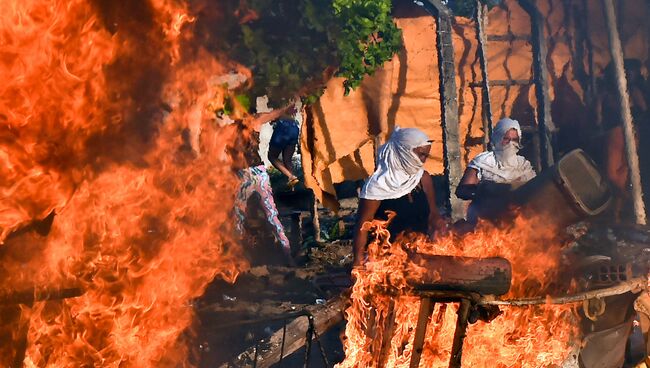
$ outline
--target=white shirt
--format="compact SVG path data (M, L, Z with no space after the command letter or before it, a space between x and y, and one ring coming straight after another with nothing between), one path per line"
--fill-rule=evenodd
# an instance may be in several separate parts
M499 183L509 184L517 182L527 182L536 176L531 164L527 159L522 156L518 155L512 165L505 166L497 162L495 153L491 151L486 151L476 156L468 165L468 167L477 170L479 182L484 180Z

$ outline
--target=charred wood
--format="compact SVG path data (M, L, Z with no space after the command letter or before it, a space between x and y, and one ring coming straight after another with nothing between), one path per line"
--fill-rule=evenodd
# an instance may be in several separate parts
M64 288L42 289L43 290L36 289L12 292L0 294L0 305L6 305L23 304L30 305L36 302L51 300L57 300L77 297L83 295L84 291L80 288L75 287L71 288Z
M317 335L321 336L332 327L343 321L343 313L348 299L343 296L338 296L328 301L325 305L306 308L302 317L296 318L286 325L286 329L281 329L277 331L269 338L262 341L238 355L233 361L224 364L219 368L226 368L230 366L235 366L239 367L246 366L248 362L257 362L254 366L261 368L267 368L278 362L282 358L290 355L299 349L307 343L307 333L310 328L310 317L313 322L314 331Z

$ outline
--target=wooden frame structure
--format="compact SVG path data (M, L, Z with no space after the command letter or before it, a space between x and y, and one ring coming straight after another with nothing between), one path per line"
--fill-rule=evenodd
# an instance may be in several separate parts
M453 221L463 218L463 201L456 196L455 192L462 176L461 155L460 146L458 104L454 52L452 34L452 23L454 16L449 8L439 0L428 0L422 4L434 17L436 22L437 48L440 85L442 120L443 134L444 170L447 177L449 192L448 205Z

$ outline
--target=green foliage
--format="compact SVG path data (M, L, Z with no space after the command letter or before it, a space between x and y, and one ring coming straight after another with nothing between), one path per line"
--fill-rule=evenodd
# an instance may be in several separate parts
M347 93L359 85L364 76L372 73L395 54L401 45L401 34L391 18L391 0L247 0L246 5L259 16L243 24L231 21L226 32L223 46L231 57L252 69L255 84L249 94L256 96L268 94L271 104L277 105L285 102L306 86L310 86L306 102L315 101L322 92L321 87L324 71L329 67L335 67L337 75L345 78L344 85ZM231 0L230 8L241 8L240 0Z
M338 74L346 78L344 83L346 94L359 85L364 75L372 75L376 69L395 54L401 45L401 33L394 23L390 15L391 7L391 2L384 0L334 0L333 5L335 16L341 21L343 25L337 41L337 46L340 58L340 66Z

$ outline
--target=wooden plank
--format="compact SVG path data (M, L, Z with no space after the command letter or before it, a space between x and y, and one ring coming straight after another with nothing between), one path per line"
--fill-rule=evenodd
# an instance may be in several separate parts
M461 368L462 354L463 344L467 329L470 306L471 302L466 299L462 299L459 307L456 327L454 335L449 366L451 368Z
M519 5L530 15L531 25L533 56L533 64L534 76L537 104L537 119L540 137L540 155L543 168L551 167L554 163L554 153L552 143L552 136L556 129L552 120L551 109L551 103L549 90L550 80L547 65L547 56L548 52L547 45L544 33L544 21L543 16L531 0L519 0Z
M491 107L490 90L490 81L488 75L487 52L487 43L490 39L489 35L486 41L485 29L487 28L487 15L488 11L487 6L482 3L481 0L476 0L476 9L474 16L478 45L477 51L480 63L482 80L481 85L483 87L482 92L482 113L484 125L484 140L483 144L486 151L488 149L489 141L492 132L493 120L493 116Z
M381 346L379 353L378 363L377 367L382 368L387 367L387 362L390 355L391 347L391 341L394 333L395 327L395 298L391 298L391 299L386 316L384 320L383 327L382 341Z
M507 87L514 86L526 86L534 83L534 81L526 79L517 79L513 80L488 80L488 86L503 86ZM484 79L479 82L474 82L470 83L470 87L479 87L484 88L485 84Z
M487 41L506 42L510 42L518 40L525 41L530 41L531 37L530 35L519 35L512 33L509 33L501 35L492 34L487 36ZM482 8L487 6L482 4L476 8ZM485 8L483 12L487 13ZM480 3L480 0L476 1Z
M286 334L283 334L283 329L281 328L270 337L251 347L237 356L235 360L227 362L221 365L220 368L227 368L231 366L243 366L248 361L252 361L257 353L257 367L262 368L269 368L280 360L280 355L286 356L290 355L306 344L306 334L309 327L308 317L304 316L295 319L286 326ZM342 296L338 296L329 300L325 305L308 308L309 313L313 316L315 330L320 337L328 330L343 321L343 312L348 299ZM282 349L282 343L283 335L285 335L284 349Z
M433 302L431 298L423 297L420 301L419 313L414 338L412 355L409 367L412 368L418 368L420 361L426 334L427 327L433 311L435 303Z
M623 53L618 31L616 24L616 16L612 0L602 0L607 26L610 49L615 68L615 72L619 104L620 116L623 125L627 162L630 173L630 179L632 186L632 195L636 220L637 224L646 225L645 205L642 197L643 195L641 184L639 162L636 143L628 92L626 76L624 68Z
M445 173L448 179L449 189L448 205L453 220L458 220L464 217L464 210L463 201L456 197L455 192L462 176L461 156L459 130L458 103L453 43L452 37L453 33L452 25L453 13L439 0L427 0L429 6L425 8L433 10L437 25L436 29L437 37L436 41L440 81L441 102L445 166Z

